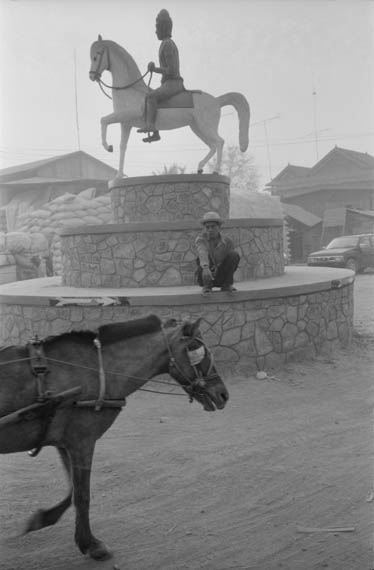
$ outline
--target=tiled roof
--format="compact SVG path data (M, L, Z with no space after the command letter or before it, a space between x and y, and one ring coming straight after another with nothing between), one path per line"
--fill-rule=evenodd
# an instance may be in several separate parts
M271 186L275 190L279 189L281 191L287 188L309 187L316 186L320 183L326 184L332 181L338 181L338 174L331 176L323 176L320 172L327 163L334 160L334 156L338 155L351 163L355 163L356 167L353 165L351 176L343 175L341 180L351 181L363 181L369 179L374 179L374 157L369 154L342 148L336 146L311 168L292 165L290 164L286 167L274 178L265 186Z

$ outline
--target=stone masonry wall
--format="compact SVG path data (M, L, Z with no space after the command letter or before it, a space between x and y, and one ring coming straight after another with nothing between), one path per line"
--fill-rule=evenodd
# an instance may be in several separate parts
M76 228L65 230L61 236L63 279L63 285L78 287L149 287L193 285L196 262L195 237L202 228L195 223L173 224L165 222L161 232L159 224L124 224L101 228L97 227L85 228L81 231ZM254 227L254 223L261 225L261 221L236 220L225 223L225 233L231 237L241 257L240 268L235 277L236 281L281 275L284 272L282 226L265 222L262 227Z
M117 223L147 221L199 220L205 211L217 211L223 219L227 219L229 215L230 200L229 195L229 179L219 175L163 175L159 176L135 177L111 183L111 199L114 221Z
M42 337L61 334L71 330L95 329L101 324L124 321L154 312L162 318L188 318L192 320L202 317L201 328L205 341L212 348L217 363L224 363L234 367L240 363L254 369L274 369L286 362L320 353L329 353L339 346L349 345L353 328L353 283L340 288L309 294L252 301L231 302L170 306L149 305L145 307L128 305L106 306L70 306L64 307L15 304L0 304L1 332L0 345L19 344L26 343L35 333Z

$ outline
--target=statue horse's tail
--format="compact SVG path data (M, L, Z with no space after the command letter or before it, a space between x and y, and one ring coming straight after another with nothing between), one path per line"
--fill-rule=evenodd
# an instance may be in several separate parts
M236 110L238 114L239 122L239 141L240 149L243 153L247 150L249 142L249 132L250 110L249 105L246 99L242 94L235 92L229 92L216 98L221 108L222 107L228 105L232 105Z

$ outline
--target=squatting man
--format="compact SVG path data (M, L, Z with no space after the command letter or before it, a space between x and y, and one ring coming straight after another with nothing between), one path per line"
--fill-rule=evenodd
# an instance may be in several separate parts
M201 223L203 227L203 231L198 235L195 241L196 249L198 254L197 263L196 278L198 283L203 289L203 293L207 294L211 293L213 287L220 287L221 291L232 292L237 291L233 285L233 277L240 260L239 254L235 251L233 243L231 239L220 232L223 221L217 212L207 212L202 218Z

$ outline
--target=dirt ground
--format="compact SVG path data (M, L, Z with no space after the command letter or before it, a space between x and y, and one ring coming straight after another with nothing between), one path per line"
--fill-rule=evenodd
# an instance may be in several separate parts
M357 276L355 288L355 338L351 348L334 354L331 358L319 357L311 361L289 365L277 372L276 379L258 380L254 376L226 377L231 399L223 412L207 413L197 404L190 405L187 399L144 393L135 393L114 425L98 443L93 470L91 515L93 531L114 550L114 558L101 564L81 555L73 541L73 509L69 510L56 526L20 537L25 519L37 508L50 506L64 496L67 487L54 449L45 449L35 460L22 453L0 457L0 570L84 570L94 568L136 570L372 570L374 517L372 382L374 366L374 274ZM325 532L333 527L347 532ZM299 532L303 530L320 529L316 532Z

